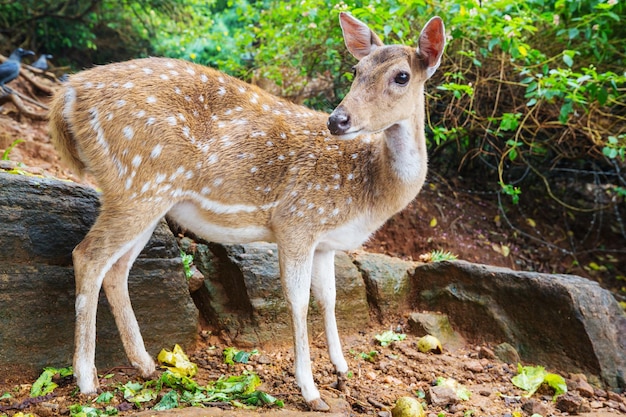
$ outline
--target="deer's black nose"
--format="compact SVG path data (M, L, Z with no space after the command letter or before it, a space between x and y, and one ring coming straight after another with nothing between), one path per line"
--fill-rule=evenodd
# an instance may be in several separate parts
M329 118L327 122L327 126L332 135L340 135L346 133L349 129L351 125L350 115L340 106L333 111Z

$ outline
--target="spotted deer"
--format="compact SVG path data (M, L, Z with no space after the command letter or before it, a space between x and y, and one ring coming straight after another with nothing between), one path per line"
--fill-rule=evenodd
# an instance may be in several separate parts
M95 363L97 298L102 286L105 292L129 360L146 378L155 372L155 362L147 352L130 301L127 285L128 271L162 217L167 215L181 226L211 241L225 243L272 241L278 245L281 284L291 313L295 348L295 379L312 410L328 410L313 380L306 322L311 291L323 311L329 356L337 372L339 388L344 389L348 367L342 351L335 318L334 252L358 246L391 216L405 207L418 193L426 179L427 159L424 126L424 84L439 66L445 43L444 23L436 16L421 31L417 48L399 45L386 46L364 23L346 13L339 14L346 48L358 61L351 90L330 116L280 99L255 87L212 69L180 60L157 58L140 59L97 67L73 75L54 99L50 111L50 134L62 158L78 173L90 172L101 188L101 209L95 224L73 251L76 287L76 313L74 374L81 393L95 393L99 385Z

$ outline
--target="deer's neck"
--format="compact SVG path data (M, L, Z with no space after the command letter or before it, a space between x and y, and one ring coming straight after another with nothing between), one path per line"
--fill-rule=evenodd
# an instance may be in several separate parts
M399 182L411 188L417 186L419 191L424 181L427 169L427 156L424 126L424 103L423 94L419 94L417 100L416 109L410 117L395 124L384 131L385 142L385 148L384 152L389 169L388 175L395 176Z

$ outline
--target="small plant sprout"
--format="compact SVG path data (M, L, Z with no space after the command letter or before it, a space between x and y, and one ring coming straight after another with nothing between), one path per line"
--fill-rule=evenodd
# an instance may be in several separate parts
M446 261L453 261L458 259L458 257L452 253L448 251L438 250L434 250L428 253L420 255L419 260L426 263L432 263Z
M23 139L16 139L11 143L7 149L3 152L1 160L5 161L9 160L9 156L12 150L19 144L25 142Z
M180 250L180 254L183 266L183 271L184 269L185 276L188 280L193 276L193 272L191 268L191 267L193 263L193 256L192 254L188 254Z

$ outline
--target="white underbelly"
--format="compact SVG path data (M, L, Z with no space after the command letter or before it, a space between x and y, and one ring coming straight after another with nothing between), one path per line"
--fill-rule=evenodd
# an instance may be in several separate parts
M349 250L356 249L368 239L371 234L378 227L373 227L371 222L368 217L362 216L351 221L332 230L327 231L318 241L317 248L321 250Z
M274 241L274 237L272 232L268 227L259 226L227 227L212 223L206 219L205 215L206 211L199 209L197 205L191 202L182 202L175 205L168 213L168 214L176 223L208 241L227 244L246 243L261 241Z
M240 244L260 241L275 242L275 238L271 229L261 226L227 227L212 223L206 219L206 212L192 202L182 202L175 205L168 214L176 223L208 241L227 244ZM362 216L331 230L324 232L317 240L316 249L325 250L351 250L359 247L376 229L378 225L373 225L367 216ZM306 224L301 226L306 229Z

